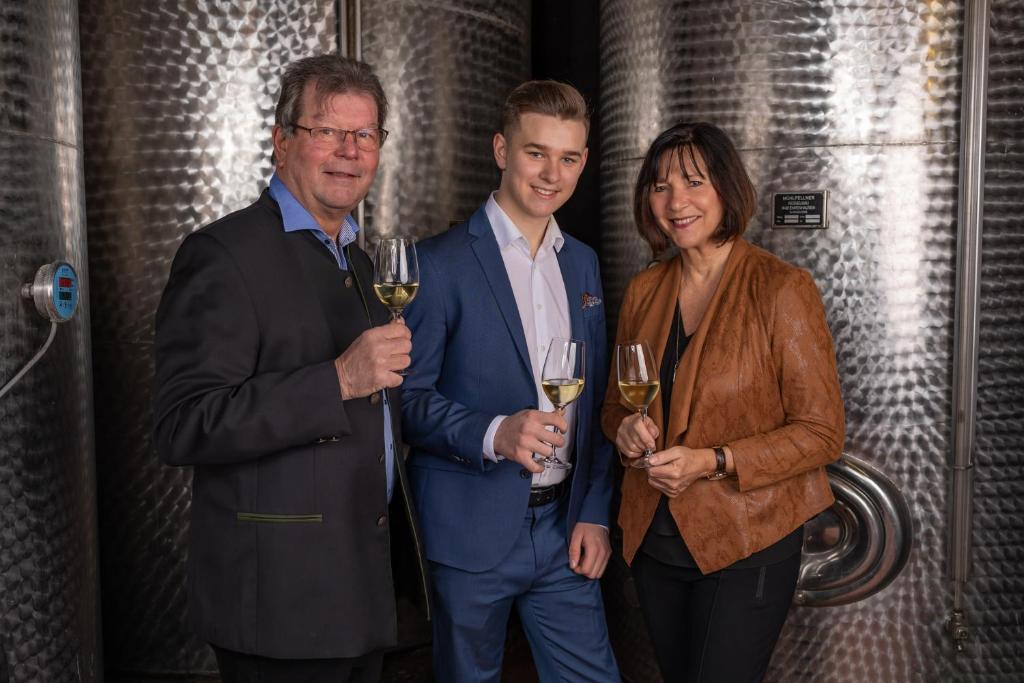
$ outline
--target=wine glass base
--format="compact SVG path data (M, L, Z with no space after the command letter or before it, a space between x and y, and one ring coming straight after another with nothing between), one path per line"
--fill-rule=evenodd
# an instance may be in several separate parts
M651 467L650 458L653 452L647 451L640 457L630 462L630 467L638 469L647 469Z
M549 456L545 457L538 457L534 456L534 461L545 466L546 469L563 470L569 470L574 466L570 463L565 462Z

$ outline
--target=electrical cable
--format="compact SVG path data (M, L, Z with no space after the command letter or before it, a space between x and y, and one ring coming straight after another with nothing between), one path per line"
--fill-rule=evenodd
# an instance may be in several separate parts
M55 322L51 322L51 327L49 335L46 341L39 350L18 373L0 389L0 398L2 398L44 355L54 340L58 324Z

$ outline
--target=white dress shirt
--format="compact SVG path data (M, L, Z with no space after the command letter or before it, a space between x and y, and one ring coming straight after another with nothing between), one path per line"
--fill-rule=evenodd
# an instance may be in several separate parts
M537 396L537 405L540 410L553 411L554 407L543 392L541 381L543 365L550 341L554 337L570 339L572 335L566 291L557 259L557 254L564 244L564 238L554 218L550 218L541 244L535 257L531 257L528 241L496 201L492 192L485 206L485 211L493 230L515 298L529 354ZM565 461L571 453L575 423L575 404L570 404L563 413L568 425L564 446L556 449L556 458ZM500 415L494 418L484 436L483 456L495 462L504 458L494 452L494 438L500 424L507 416ZM549 486L560 482L568 476L568 470L545 468L544 473L533 474L532 487Z

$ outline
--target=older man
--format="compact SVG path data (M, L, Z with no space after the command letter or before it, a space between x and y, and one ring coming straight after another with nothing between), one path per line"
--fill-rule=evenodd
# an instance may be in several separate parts
M408 328L392 321L372 293L372 265L355 242L359 228L350 214L371 187L387 132L383 127L388 105L379 81L366 65L331 54L296 61L284 73L273 133L275 174L257 202L188 236L176 256L156 320L155 442L165 463L194 466L189 574L189 611L198 636L213 645L224 681L374 681L380 678L381 650L396 642L394 556L411 548L394 538L395 528L414 524L401 459L397 457L400 371L410 363L411 338Z

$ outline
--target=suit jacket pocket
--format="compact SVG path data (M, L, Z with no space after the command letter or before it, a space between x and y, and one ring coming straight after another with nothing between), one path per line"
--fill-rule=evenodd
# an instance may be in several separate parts
M237 512L236 515L237 520L243 522L266 523L323 523L323 515L319 513L301 514L283 514L251 512Z

